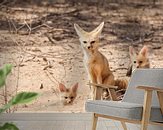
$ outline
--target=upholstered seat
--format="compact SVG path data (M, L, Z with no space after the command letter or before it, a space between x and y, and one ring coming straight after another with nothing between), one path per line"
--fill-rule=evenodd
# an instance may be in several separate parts
M143 105L141 104L131 103L125 102L109 101L103 101L97 100L93 101L89 100L91 101L87 101L85 106L86 111L90 112L94 112L98 114L106 115L111 116L123 118L131 120L140 120L142 119ZM161 109L158 107L152 107L150 119L150 121L161 122L163 122L163 117L161 113Z

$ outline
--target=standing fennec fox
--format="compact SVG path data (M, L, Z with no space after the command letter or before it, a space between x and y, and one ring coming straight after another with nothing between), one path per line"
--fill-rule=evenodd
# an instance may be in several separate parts
M93 83L110 85L114 85L114 78L113 74L110 69L109 66L109 64L106 58L103 54L99 52L100 36L101 33L104 25L104 22L102 22L97 28L90 32L87 32L82 29L82 28L78 26L80 25L74 24L74 27L79 37L80 42L84 53L84 64L88 73L89 77ZM117 100L116 93L114 89L109 89L112 99L113 100ZM94 98L95 90L95 89L93 86L91 89L91 98ZM99 91L101 92L96 92L100 94L103 92Z
M129 49L130 59L130 63L129 68L127 72L127 76L131 76L132 73L135 69L140 68L150 68L150 64L148 56L148 48L149 47L145 46L141 49L139 53L136 53L136 52L132 46L130 46Z

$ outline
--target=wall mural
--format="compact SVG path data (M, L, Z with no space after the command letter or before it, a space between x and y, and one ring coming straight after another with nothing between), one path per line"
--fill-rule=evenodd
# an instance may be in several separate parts
M122 100L127 88L127 85L134 70L142 68L163 68L163 8L160 3L156 5L152 2L144 2L132 3L132 1L124 3L118 2L109 2L105 1L99 2L88 1L78 2L71 1L67 2L54 3L51 1L17 1L0 5L1 10L0 15L0 66L2 67L6 64L12 64L12 70L6 80L5 89L0 89L0 103L5 104L16 94L23 91L32 92L36 92L40 94L32 103L13 107L7 112L20 111L43 111L66 112L85 112L84 105L86 100L95 98L94 95L95 91L94 87L89 85L89 83L117 86L117 88L99 90L97 96L103 100Z

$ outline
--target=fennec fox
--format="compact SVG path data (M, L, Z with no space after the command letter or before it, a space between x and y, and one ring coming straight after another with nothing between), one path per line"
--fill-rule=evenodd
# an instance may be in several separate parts
M75 84L75 85L70 88L66 88L64 84L60 83L59 86L60 94L60 98L61 104L62 102L64 106L65 105L72 104L75 99L77 95L78 83Z
M109 64L105 56L101 53L99 51L100 38L99 38L103 28L104 24L104 22L102 22L97 28L90 32L87 32L82 29L82 28L78 26L80 25L74 24L74 27L79 37L79 40L81 44L82 50L83 48L84 58L84 64L88 73L90 80L94 83L101 84L114 85L114 78L113 74L110 69L109 66ZM114 89L110 89L111 97L112 95L112 100L116 100L116 93ZM95 89L93 86L91 89L91 99L94 99ZM98 94L100 93L101 95L101 92L97 92Z
M148 56L148 48L149 47L145 46L141 49L139 53L136 53L133 47L131 45L129 48L130 59L130 63L129 68L127 72L127 76L131 76L132 73L135 69L140 68L150 68L150 64Z

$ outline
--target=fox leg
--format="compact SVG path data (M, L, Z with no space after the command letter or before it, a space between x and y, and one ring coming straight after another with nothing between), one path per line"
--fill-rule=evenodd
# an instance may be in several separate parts
M84 60L84 64L86 71L88 75L89 82L96 83L97 83L96 80L95 76L89 67L88 63L86 61L88 60ZM90 89L91 91L88 97L88 99L92 99L93 101L94 97L94 91L95 91L93 86L90 85ZM86 59L88 58L83 58Z
M91 86L91 90L90 97L92 100L95 99L95 89L96 87L95 86ZM97 83L96 76L92 73L90 73L91 79L93 84L94 82L96 84Z
M108 87L108 90L111 100L116 101L117 101L117 97L115 89L109 89ZM104 84L113 85L115 85L114 77L115 76L111 75L104 81Z
M95 87L95 95L97 100L101 100L103 89L98 87ZM102 84L102 79L101 74L97 76L97 82L98 84Z

